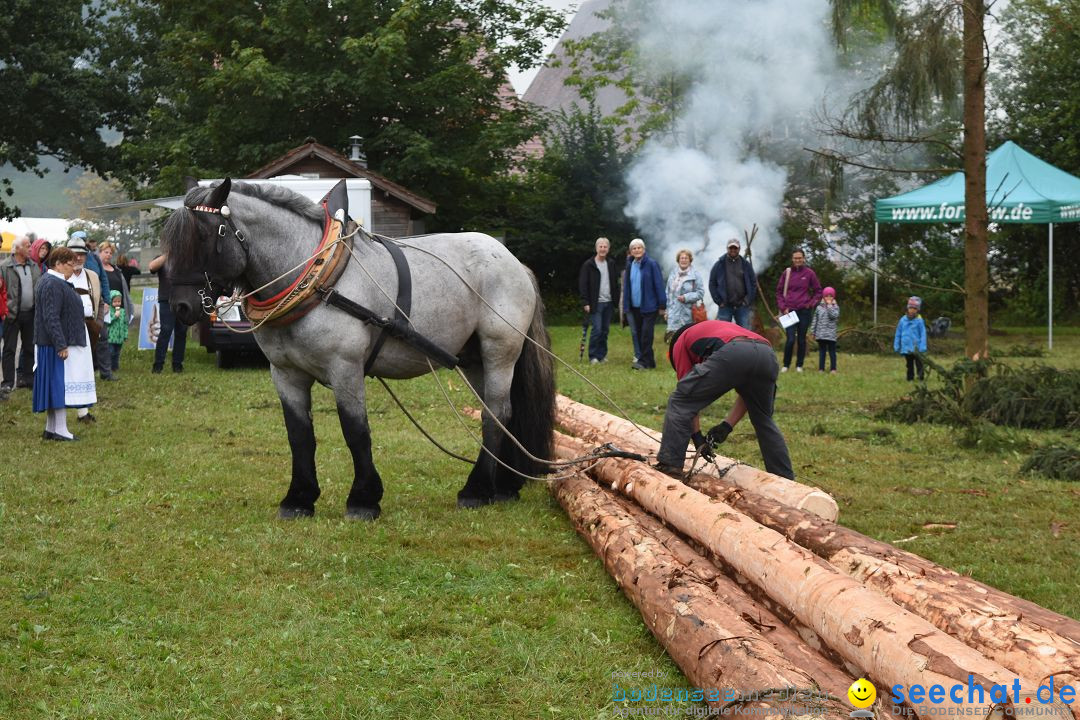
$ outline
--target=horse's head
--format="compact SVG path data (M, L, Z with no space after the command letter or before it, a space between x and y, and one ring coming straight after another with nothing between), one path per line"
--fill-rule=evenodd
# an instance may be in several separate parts
M242 277L248 262L245 234L237 225L227 201L232 187L231 180L227 178L212 188L192 187L186 194L183 206L172 214L163 229L162 248L167 257L165 270L173 286L169 302L176 317L186 324L193 324L198 320L200 311L212 309L215 298L234 285Z

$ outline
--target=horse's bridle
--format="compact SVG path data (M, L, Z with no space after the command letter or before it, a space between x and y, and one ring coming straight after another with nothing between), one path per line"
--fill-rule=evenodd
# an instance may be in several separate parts
M219 208L200 204L186 209L192 212L199 212L207 214L220 215L222 220L217 228L214 251L216 255L221 253L221 240L231 235L239 244L245 257L245 261L249 260L247 239L243 232L237 227L231 217L231 211L228 205L224 204ZM174 286L199 287L200 303L205 313L209 314L216 309L217 297L214 287L214 281L208 270L204 268L198 275L193 274L187 277L179 277L170 280ZM231 282L219 280L218 285L226 288Z

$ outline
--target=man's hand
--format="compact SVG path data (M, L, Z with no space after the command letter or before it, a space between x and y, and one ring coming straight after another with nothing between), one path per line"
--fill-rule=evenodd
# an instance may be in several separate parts
M712 446L716 446L722 444L733 430L732 426L725 420L711 428L706 435L706 439Z
M695 449L708 461L714 461L716 457L712 444L700 431L695 431L690 438L694 441Z
M584 305L584 311L586 314L590 313L590 305Z

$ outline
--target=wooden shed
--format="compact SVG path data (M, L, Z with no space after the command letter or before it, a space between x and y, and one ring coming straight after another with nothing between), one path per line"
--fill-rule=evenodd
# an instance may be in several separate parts
M367 168L363 161L352 160L340 153L313 140L289 151L248 175L246 179L267 179L284 175L325 178L365 178L372 184L372 231L392 237L400 237L425 233L424 217L436 213L436 205L433 201L410 191L404 187Z

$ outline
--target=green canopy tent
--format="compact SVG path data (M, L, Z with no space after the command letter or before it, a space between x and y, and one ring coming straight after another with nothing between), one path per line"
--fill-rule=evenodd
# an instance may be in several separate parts
M1052 349L1053 327L1052 309L1053 293L1053 229L1055 223L1080 222L1080 179L1049 164L1009 140L987 156L987 202L990 223L1033 224L1047 224L1049 229L1049 289L1048 344ZM874 320L877 320L878 227L880 223L919 224L942 223L963 223L965 218L964 187L965 177L963 172L957 172L921 188L894 197L877 200L875 205L874 286Z

